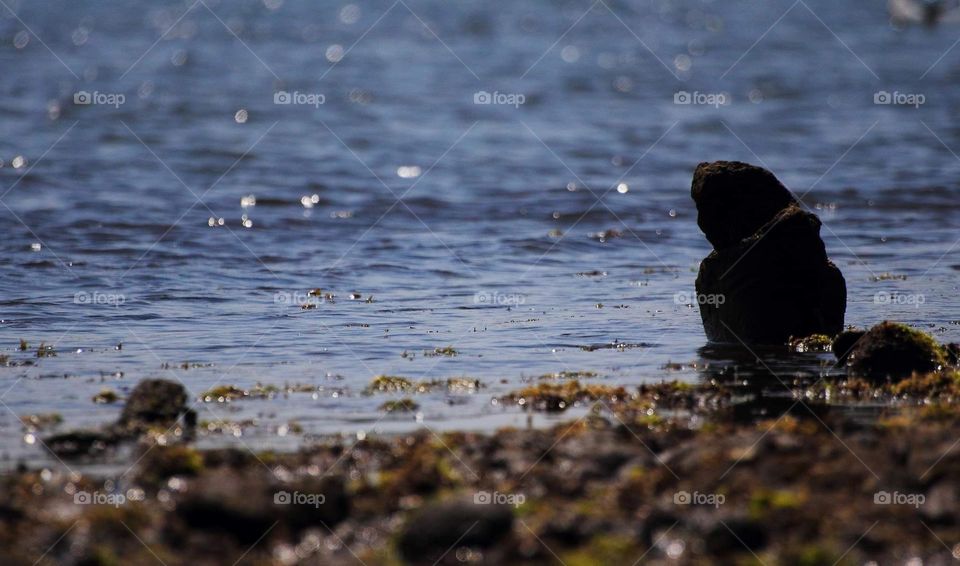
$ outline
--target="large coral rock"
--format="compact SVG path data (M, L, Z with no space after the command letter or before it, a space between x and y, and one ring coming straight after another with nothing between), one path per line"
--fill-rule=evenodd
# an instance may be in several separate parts
M783 343L792 337L820 334L834 335L842 330L846 303L846 283L838 268L828 259L820 233L821 223L816 216L801 209L791 194L768 170L742 163L721 161L697 166L691 192L698 209L698 223L715 249L701 264L696 283L698 301L706 334L711 340L728 342Z

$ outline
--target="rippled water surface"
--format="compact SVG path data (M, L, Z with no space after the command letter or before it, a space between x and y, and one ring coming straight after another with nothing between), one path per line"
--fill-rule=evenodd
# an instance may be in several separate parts
M105 387L123 395L145 376L180 379L196 397L215 385L294 387L297 391L267 399L198 404L201 420L254 421L241 437L205 436L206 444L295 445L306 435L431 427L485 429L527 423L523 413L490 400L545 372L595 371L604 382L634 385L663 378L697 380L704 363L723 365L726 356L707 349L697 309L688 304L699 260L709 252L689 196L690 173L700 160L738 159L768 166L821 217L827 250L848 279L848 323L866 325L890 317L919 325L946 340L959 340L957 305L960 69L959 27L895 29L878 2L621 0L508 2L366 1L361 3L266 0L155 2L8 1L0 13L0 160L0 211L6 235L0 242L0 346L11 364L0 370L0 453L10 461L44 457L41 445L28 443L17 416L58 412L66 430L116 419L121 404L94 404L90 398ZM377 409L391 395L362 395L371 378L382 373L424 380L468 376L486 385L478 394L418 394L419 415L389 416ZM777 372L819 372L826 356L769 360ZM683 91L697 102L724 100L724 105L676 104ZM35 357L41 343L54 345L56 357ZM306 295L316 288L335 295L332 301ZM884 95L917 105L873 103ZM424 355L451 345L457 356ZM89 92L92 105L74 103L79 91ZM290 93L292 104L274 104L281 92Z

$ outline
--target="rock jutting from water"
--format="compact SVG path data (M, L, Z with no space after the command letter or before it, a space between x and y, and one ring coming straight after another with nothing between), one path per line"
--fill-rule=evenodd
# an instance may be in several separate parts
M698 164L693 177L691 195L697 206L699 226L715 249L702 261L696 283L697 298L706 335L712 341L782 344L791 338L818 334L835 335L843 329L847 286L840 271L828 258L820 233L821 222L814 214L804 211L792 193L768 170L740 162L718 161Z

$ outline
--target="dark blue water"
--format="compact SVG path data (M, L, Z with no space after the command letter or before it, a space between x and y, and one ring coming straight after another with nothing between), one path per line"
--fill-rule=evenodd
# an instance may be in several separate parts
M960 27L895 29L879 2L630 1L510 2L368 1L356 4L296 1L100 2L6 0L0 11L0 160L0 212L6 233L0 244L0 346L13 365L0 370L2 454L40 458L42 446L26 443L17 415L60 413L64 429L114 420L120 405L95 405L90 398L106 386L123 394L145 376L181 380L195 396L215 385L297 385L312 390L260 400L198 405L201 419L253 420L240 441L264 447L302 441L277 431L293 420L308 434L408 429L413 427L487 429L526 421L519 411L492 405L491 398L546 372L591 370L610 383L635 384L666 378L698 380L705 340L696 308L676 298L691 291L699 261L710 249L697 228L688 186L694 165L703 160L738 159L768 166L821 217L826 248L848 278L848 323L863 325L895 317L956 341L960 176L960 52ZM419 416L388 417L376 409L389 395L363 396L362 388L378 373L429 379L470 376L487 384L479 394L418 394ZM337 295L303 310L314 287ZM423 352L453 345L457 357L428 357ZM723 101L723 105L675 104L684 91L698 102ZM39 343L53 344L58 356L35 358ZM822 359L812 355L799 369L819 372ZM290 93L291 104L274 103L280 92ZM94 104L75 103L82 90ZM616 343L622 348L583 348Z

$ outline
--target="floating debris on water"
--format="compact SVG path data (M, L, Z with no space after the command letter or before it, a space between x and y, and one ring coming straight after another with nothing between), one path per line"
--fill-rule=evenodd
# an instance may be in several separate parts
M37 350L36 355L37 358L56 357L57 354L55 350L53 345L49 345L44 343L41 343Z
M390 413L393 412L413 412L419 409L419 406L416 402L409 398L403 398L403 399L387 401L380 405L379 410Z
M895 280L907 280L907 275L903 274L894 274L886 272L878 275L871 275L869 279L871 282L875 282Z
M543 374L537 377L538 380L566 380L587 379L599 377L597 372L585 370L565 370L559 372Z
M621 351L630 349L654 347L656 345L642 342L640 343L630 343L620 342L615 340L614 342L602 344L595 344L580 346L581 350L589 352L606 349L615 349Z
M451 346L444 347L438 347L431 351L424 351L423 355L426 357L437 357L441 356L452 357L459 355L459 352Z
M383 393L424 393L443 389L450 393L472 393L484 387L479 379L462 377L425 381L415 381L407 377L386 375L382 375L374 378L364 390L364 394Z
M92 401L97 404L111 404L117 402L120 398L118 394L113 390L108 388L104 388L98 393L92 397Z

